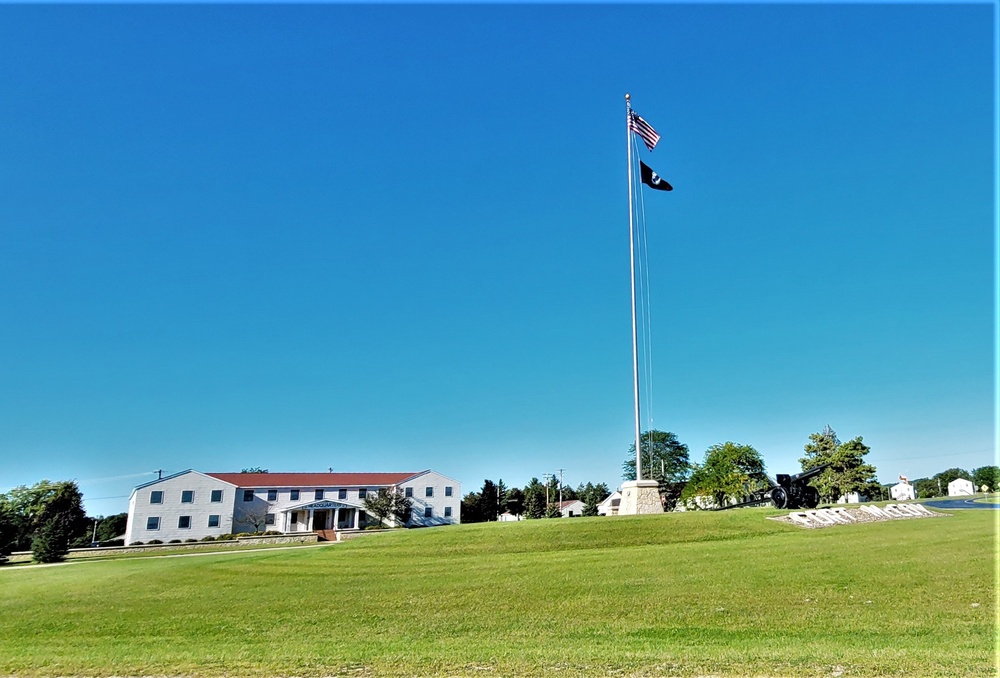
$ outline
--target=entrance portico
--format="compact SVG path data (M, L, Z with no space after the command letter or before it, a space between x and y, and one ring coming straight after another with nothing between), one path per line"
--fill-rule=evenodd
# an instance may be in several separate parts
M338 531L359 529L364 513L363 507L339 501L325 500L317 500L289 507L281 512L284 532L338 530Z

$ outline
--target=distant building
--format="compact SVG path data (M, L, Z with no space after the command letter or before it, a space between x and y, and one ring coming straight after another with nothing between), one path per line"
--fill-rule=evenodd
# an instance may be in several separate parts
M971 481L963 478L958 478L948 483L948 496L971 496L975 494L974 486Z
M562 517L582 517L585 506L584 502L577 500L567 500L562 502L561 502L559 506Z
M604 516L611 515L617 515L621 499L621 494L619 491L615 491L599 504L597 508L598 515Z
M360 530L375 520L365 512L363 503L367 493L385 489L402 491L413 504L407 527L430 526L460 523L461 486L459 482L431 470L414 473L207 473L188 470L135 487L130 497L125 543L195 539L244 532L267 530L289 533L314 531L324 538L333 538L335 531Z
M523 519L523 515L514 515L508 511L503 513L498 516L498 521L503 522L514 522L519 521Z
M893 500L899 501L914 500L915 498L915 491L913 485L911 485L905 476L899 476L900 482L890 488L890 494Z
M836 503L840 504L859 503L867 498L863 497L856 492L843 494L838 498Z

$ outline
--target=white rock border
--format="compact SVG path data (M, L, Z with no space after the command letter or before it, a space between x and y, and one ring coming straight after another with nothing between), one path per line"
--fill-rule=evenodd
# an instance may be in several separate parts
M874 505L863 505L857 508L833 507L793 511L783 516L772 516L767 519L788 523L807 529L818 529L849 524L879 522L920 518L947 517L951 514L933 512L923 505L915 504L887 504L882 507Z

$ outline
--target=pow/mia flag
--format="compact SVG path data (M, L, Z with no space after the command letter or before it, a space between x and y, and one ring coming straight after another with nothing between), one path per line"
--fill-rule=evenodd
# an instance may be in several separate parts
M650 167L640 160L640 166L641 182L656 190L660 190L669 191L673 190L672 186L658 175Z

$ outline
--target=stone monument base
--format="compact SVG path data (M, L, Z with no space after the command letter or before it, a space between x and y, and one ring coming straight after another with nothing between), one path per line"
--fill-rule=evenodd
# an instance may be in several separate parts
M621 487L621 497L618 515L629 515L663 513L663 507L658 489L658 482L654 480L625 481Z

